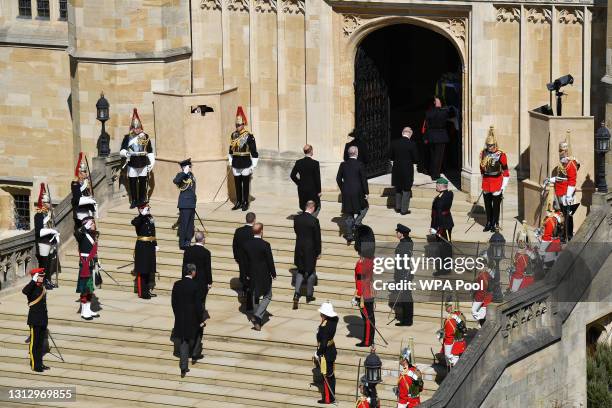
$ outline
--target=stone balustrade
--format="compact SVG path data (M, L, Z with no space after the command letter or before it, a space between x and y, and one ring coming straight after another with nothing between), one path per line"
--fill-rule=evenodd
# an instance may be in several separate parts
M0 241L0 290L4 290L13 285L25 276L28 270L36 266L36 252L34 234L33 230L25 233L9 238ZM125 191L122 175L122 160L117 152L106 158L93 158L92 179L94 187L94 194L100 208L106 203L120 197ZM71 195L67 195L59 204L54 207L54 215L55 227L60 233L63 245L72 237L74 226L72 215Z

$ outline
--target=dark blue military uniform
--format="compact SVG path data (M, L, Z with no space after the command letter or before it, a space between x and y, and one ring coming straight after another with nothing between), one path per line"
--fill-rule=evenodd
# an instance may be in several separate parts
M185 249L190 244L194 234L194 222L197 199L196 192L196 180L192 172L186 174L182 171L175 176L173 181L180 191L177 208L179 208L179 245L180 249ZM187 165L191 166L191 161L188 159L178 164L182 167Z

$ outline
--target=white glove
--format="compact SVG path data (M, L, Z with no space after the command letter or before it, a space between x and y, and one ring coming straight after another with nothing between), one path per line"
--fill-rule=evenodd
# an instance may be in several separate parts
M430 228L430 234L435 235L437 234L437 230L433 228Z
M50 220L51 219L50 214L48 214L44 217L43 221L43 225L46 225Z
M159 246L155 246L155 250L157 253L160 249L160 247Z
M551 177L547 179L549 183L553 183L553 185L556 181L556 177Z
M121 157L125 157L125 158L129 157L129 152L125 149L121 149L120 151L120 155Z
M250 159L252 160L252 167L253 169L257 167L259 158L254 158Z
M32 278L32 281L37 282L39 275L39 273L35 273Z
M366 193L365 198L367 200L368 200L368 196Z
M143 216L148 214L149 212L149 207L146 207L142 209L141 212L141 213Z
M184 174L189 174L191 170L191 167L188 165L186 165L183 169Z
M88 179L86 179L88 178L84 179L82 184L80 188L80 191L83 192L88 186Z
M231 167L233 162L233 158L231 154L228 154L228 158L229 166Z
M318 356L317 351L315 351L313 357L318 360L319 360L320 357Z
M510 178L508 177L503 177L502 185L501 189L502 193L504 192L507 187L507 186L509 183Z
M148 153L147 156L148 160L149 158L149 163L150 163L147 169L149 173L151 171L152 171L155 164L155 157L154 153Z
M499 190L492 193L493 196L498 196L502 194L503 190Z
M573 204L573 199L575 198L571 195L566 195L564 196L565 200L565 204L563 205L569 206Z
M351 305L354 306L358 306L358 302L356 298L354 296L351 300Z
M567 189L566 195L569 196L573 197L576 189L575 186L568 186Z

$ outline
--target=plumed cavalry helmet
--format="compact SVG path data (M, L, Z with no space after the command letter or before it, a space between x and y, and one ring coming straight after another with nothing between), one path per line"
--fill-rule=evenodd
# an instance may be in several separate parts
M39 195L38 197L37 206L38 210L43 208L43 204L47 204L50 203L50 200L45 183L40 183Z
M560 142L558 147L559 155L560 158L569 157L570 155L570 140L571 134L570 130L567 130L565 140Z
M411 350L407 347L406 347L402 349L400 355L400 361L402 361L404 360L410 363L411 361Z
M136 108L134 108L130 124L130 128L129 130L131 134L138 134L142 132L143 132L143 128L142 123L139 116Z
M247 119L242 107L243 106L238 106L236 114L236 119L235 124L238 126L246 126L247 124Z
M80 172L87 172L87 166L84 160L83 159L83 152L80 152L76 167L75 168L75 177L78 177Z
M497 140L495 135L494 126L490 126L488 132L485 142L486 145L493 145L497 147Z

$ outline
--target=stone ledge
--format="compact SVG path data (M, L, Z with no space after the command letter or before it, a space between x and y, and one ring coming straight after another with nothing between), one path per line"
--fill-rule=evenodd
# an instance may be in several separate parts
M168 62L174 60L191 57L192 51L190 47L186 47L174 48L161 51L145 52L127 52L123 53L103 52L84 52L78 51L74 46L69 46L67 49L69 55L80 62L124 63L145 62Z

